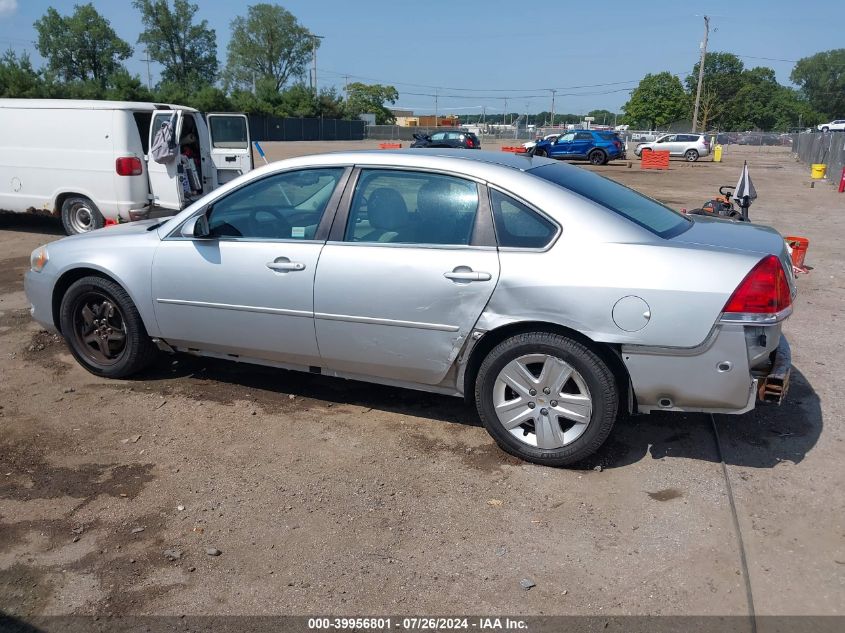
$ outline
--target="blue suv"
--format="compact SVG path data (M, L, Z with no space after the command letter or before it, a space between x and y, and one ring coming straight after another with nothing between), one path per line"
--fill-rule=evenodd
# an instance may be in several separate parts
M612 160L625 158L625 146L615 132L609 131L583 130L577 130L564 133L556 139L542 140L537 143L534 149L534 155L560 159L586 160L595 165L603 165Z

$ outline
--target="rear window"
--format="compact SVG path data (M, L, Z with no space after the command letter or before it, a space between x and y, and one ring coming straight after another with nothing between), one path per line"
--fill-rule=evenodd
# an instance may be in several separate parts
M149 134L152 116L151 112L134 112L133 115L135 122L139 132L143 152L146 156L149 150Z
M600 132L599 135L602 138L609 141L618 140L618 138L616 134L612 132Z
M208 117L211 135L212 143L215 148L230 149L246 149L249 147L248 142L247 121L242 116L225 116L215 115Z
M686 230L692 221L679 213L627 187L586 170L575 167L562 165L546 165L527 172L556 184L603 206L663 238L670 238Z

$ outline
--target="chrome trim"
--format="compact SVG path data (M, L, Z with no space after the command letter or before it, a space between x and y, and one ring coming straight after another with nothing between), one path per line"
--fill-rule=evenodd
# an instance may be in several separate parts
M194 307L203 307L217 309L271 314L300 317L313 317L312 312L308 311L284 309L258 306L251 306L209 302L185 300L156 298L156 302L161 304L180 305Z
M793 313L793 308L791 305L781 311L773 314L747 313L724 313L720 316L719 323L739 324L763 326L775 325L784 321Z
M450 332L456 332L460 330L459 326L455 326L443 324L397 320L391 319L322 313L315 313L313 317L323 320L339 321L357 323L403 327L431 330Z

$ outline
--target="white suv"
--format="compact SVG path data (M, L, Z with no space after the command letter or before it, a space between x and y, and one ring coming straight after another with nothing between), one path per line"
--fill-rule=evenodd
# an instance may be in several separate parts
M709 142L704 135L698 134L667 134L659 137L656 141L638 145L635 150L636 157L640 157L644 151L669 151L671 156L681 156L686 160L690 162L695 162L700 157L709 155L710 151L710 146Z
M845 130L845 119L838 119L828 123L818 124L817 129L823 132L834 131L841 131Z

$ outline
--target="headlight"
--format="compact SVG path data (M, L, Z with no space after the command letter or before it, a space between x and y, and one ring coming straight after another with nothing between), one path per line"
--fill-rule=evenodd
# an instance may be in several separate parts
M33 251L31 255L31 269L35 272L40 272L47 263L49 258L46 246L41 246Z

